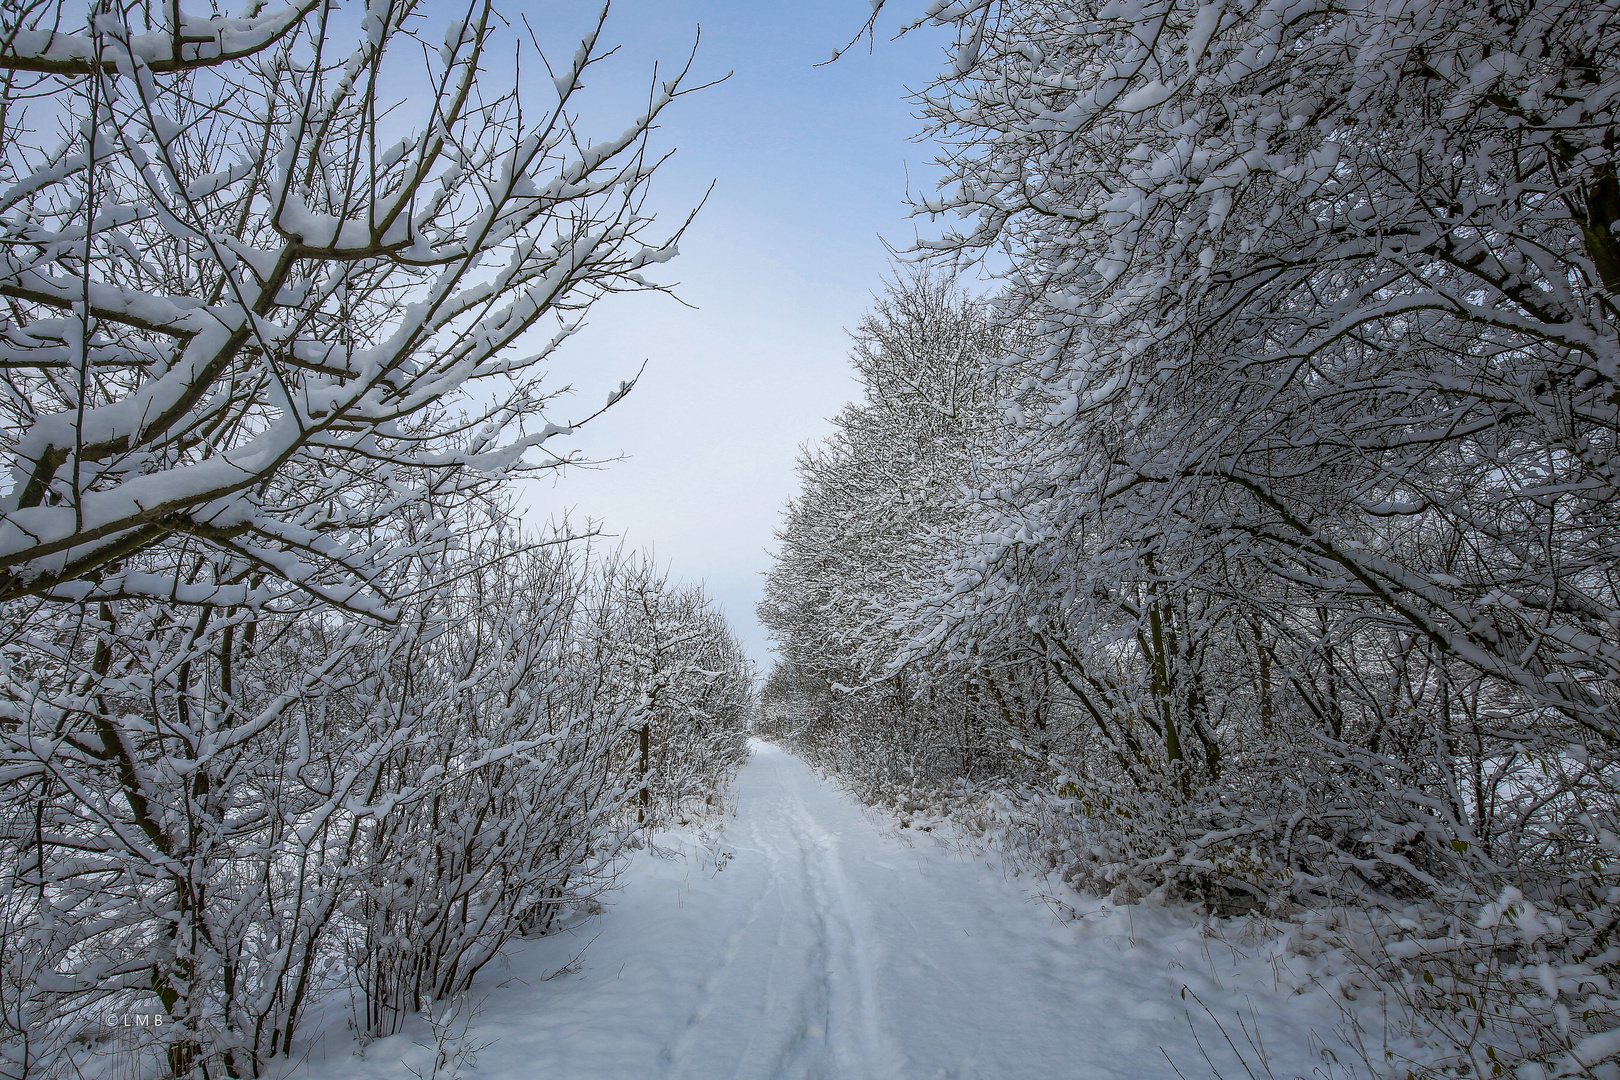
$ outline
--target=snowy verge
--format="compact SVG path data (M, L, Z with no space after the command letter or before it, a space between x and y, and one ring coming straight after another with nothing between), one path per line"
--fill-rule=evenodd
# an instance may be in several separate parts
M1589 930L1580 910L1543 910L1510 885L1484 906L1433 901L1377 905L1282 905L1275 911L1222 916L1183 896L1152 867L1099 857L1089 829L1068 800L958 780L950 784L868 777L857 780L820 767L822 776L865 804L874 821L909 843L933 843L973 858L990 858L1025 883L1059 920L1164 918L1230 950L1235 964L1254 963L1272 974L1274 988L1333 1006L1339 1022L1310 1032L1322 1060L1311 1076L1430 1078L1510 1075L1505 1065L1537 1047L1546 1061L1519 1061L1510 1074L1522 1080L1574 1077L1620 1080L1620 1028L1614 1027L1618 987L1610 977L1620 951L1604 932L1582 956L1560 946ZM1189 1020L1204 1022L1241 1068L1236 1075L1273 1076L1264 1046L1269 1018L1264 1010L1226 1017L1189 985ZM1201 1066L1224 1075L1200 1042Z
M567 906L544 935L514 939L477 979L469 992L433 1004L430 1008L405 1020L399 1033L378 1040L355 1034L352 1008L342 992L331 994L312 1014L291 1055L276 1062L269 1080L313 1077L334 1080L443 1080L534 1076L525 1053L511 1046L504 1029L522 1025L526 1013L576 1015L567 1007L571 988L581 982L584 967L601 956L592 946L609 931L641 941L657 939L656 931L637 933L635 924L648 905L643 893L663 893L679 911L683 889L692 878L711 878L725 868L734 853L724 844L725 818L735 810L719 799L707 817L688 812L679 826L655 832L634 847L603 895ZM565 1071L562 1075L588 1077L594 1073ZM620 960L615 982L628 961Z
M1063 829L1065 815L1040 800L1021 799L1006 790L961 779L950 784L847 777L820 765L817 773L863 805L875 825L909 845L929 845L997 867L1063 923L1123 926L1130 948L1202 956L1209 968L1204 987L1190 977L1184 993L1185 1019L1200 1051L1195 1062L1175 1061L1189 1075L1279 1077L1266 1041L1275 1035L1279 995L1308 998L1316 1020L1306 1035L1318 1061L1308 1075L1313 1077L1410 1076L1435 1065L1448 1047L1423 1025L1411 1023L1406 1002L1378 971L1396 937L1408 936L1423 920L1418 909L1383 914L1345 906L1267 914L1218 915L1199 902L1175 898L1164 884L1147 884L1125 864L1079 871L1073 857L1079 829ZM1273 1007L1258 1006L1245 992L1261 992ZM1223 974L1215 965L1213 953L1222 954L1228 966Z

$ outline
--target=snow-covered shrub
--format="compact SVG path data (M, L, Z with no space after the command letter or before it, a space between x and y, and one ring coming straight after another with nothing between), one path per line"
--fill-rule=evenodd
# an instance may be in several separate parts
M343 867L356 857L356 835L346 803L361 800L384 747L372 731L345 723L330 708L353 684L351 671L366 649L368 630L301 596L260 586L234 607L178 606L134 599L68 606L14 602L4 611L7 671L4 687L5 853L12 890L6 925L7 967L30 962L38 972L30 999L8 1013L13 1038L45 1043L69 1027L96 1029L102 1012L164 1017L148 1034L162 1042L171 1072L183 1076L209 1058L252 1075L259 1061L283 1049L320 978L324 939L344 892ZM47 1063L57 1046L40 1045L37 1060Z
M389 742L356 813L360 847L350 867L355 888L345 899L347 962L359 990L361 1029L372 1035L392 1034L407 1014L466 990L473 976L516 934L546 931L561 906L599 890L624 838L620 811L633 780L616 752L628 725L625 710L612 706L584 635L589 578L578 557L562 546L502 553L499 539L458 556L451 581L413 603L366 663L350 697L356 726L374 729Z
M1545 1080L1553 1077L1578 1076L1609 1080L1620 1072L1620 942L1620 874L1612 862L1607 870L1594 869L1585 881L1574 881L1545 908L1507 884L1496 899L1479 904L1423 905L1407 909L1374 926L1382 932L1356 950L1363 970L1405 1007L1402 1017L1407 1034L1429 1053L1378 1063L1386 1069L1425 1078L1508 1075ZM1611 833L1609 855L1617 854Z
M545 932L562 906L600 892L635 825L634 799L644 776L625 748L646 715L647 679L672 690L655 731L672 746L669 774L683 799L710 800L743 753L751 673L725 624L696 590L669 591L611 559L602 573L582 545L523 543L500 513L422 530L434 538L382 585L403 598L396 621L383 625L262 583L236 609L111 600L70 608L17 602L4 609L4 779L0 805L6 889L0 896L0 994L7 1071L42 1076L95 1049L70 1040L100 1028L105 1013L163 1017L139 1033L177 1075L219 1066L249 1076L289 1049L302 1014L323 994L347 987L362 1031L385 1035L425 1004L458 994L514 935ZM637 677L618 640L602 640L600 624L642 626L645 609L621 610L630 595L681 613L685 633ZM688 773L675 767L682 752L695 756Z

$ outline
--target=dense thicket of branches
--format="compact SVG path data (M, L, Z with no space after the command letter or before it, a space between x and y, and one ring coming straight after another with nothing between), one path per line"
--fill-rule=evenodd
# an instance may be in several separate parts
M302 1012L334 987L350 991L362 1033L391 1034L406 1014L461 990L513 935L546 932L561 909L597 892L637 822L636 797L643 784L636 731L653 716L658 762L679 753L680 767L650 776L655 823L714 792L744 756L752 672L724 623L694 591L672 591L637 562L589 559L580 545L517 548L499 519L463 527L388 583L413 595L388 628L316 603L274 611L111 601L74 608L13 604L0 612L7 650L4 828L3 1025L9 1075L54 1075L66 1052L93 1051L102 1015L162 1014L165 1027L147 1030L178 1076L196 1069L255 1076L269 1058L289 1052ZM628 596L663 612L658 637ZM621 658L644 654L650 639L660 650L634 671Z
M649 134L685 77L653 81L644 111L606 141L575 129L584 74L604 58L598 17L561 67L528 48L500 54L511 25L480 0L430 26L413 0L301 0L235 17L186 13L175 3L27 0L0 8L0 446L11 472L0 493L0 1075L15 1080L140 1066L92 1060L112 1034L103 1017L145 1017L136 1048L175 1077L257 1076L292 1049L300 1021L323 993L346 988L362 1035L386 1034L426 1003L460 992L514 934L546 932L564 907L599 890L637 821L656 823L708 801L742 756L752 674L739 646L699 592L672 588L646 564L520 533L501 482L565 462L546 443L578 425L549 422L543 362L604 292L656 288L639 273L674 254L674 236L648 237ZM526 77L502 87L489 74L504 68Z
M945 151L946 184L918 210L967 221L922 245L942 260L990 266L1002 279L992 305L936 304L926 330L884 308L875 317L899 341L831 444L806 458L766 609L786 661L766 685L770 722L869 781L967 776L1025 785L1040 797L1058 861L1076 882L1129 899L1157 889L1227 910L1351 904L1400 914L1371 963L1452 1041L1448 1069L1474 1076L1525 1061L1526 1075L1586 1075L1620 1051L1620 571L1615 479L1620 436L1620 7L1607 0L1326 4L1251 2L973 0L930 7L927 18L958 28L956 62L919 101ZM997 404L920 444L898 430L895 392L943 328L977 319L985 342L957 373ZM929 544L880 560L882 530L915 500L930 505ZM863 482L872 461L898 463L900 475ZM941 504L939 476L959 477L964 494Z
M8 390L0 415L0 443L12 471L0 505L0 598L168 596L168 579L119 562L173 536L234 557L191 573L186 599L238 599L255 571L385 617L388 600L375 587L400 539L390 531L391 515L408 502L453 506L501 478L557 464L544 444L573 425L545 421L544 361L602 292L651 287L639 271L674 254L675 237L652 238L644 201L655 165L646 140L660 113L682 92L680 75L651 87L646 111L604 142L574 128L585 73L602 59L598 19L565 65L519 88L483 77L496 65L545 71L545 58L500 46L507 24L485 0L468 0L449 29L425 21L415 0L373 0L351 14L326 0L303 0L241 18L191 16L176 4L34 1L5 7L0 39L0 267L0 365ZM402 104L387 96L391 86L413 86L419 98Z

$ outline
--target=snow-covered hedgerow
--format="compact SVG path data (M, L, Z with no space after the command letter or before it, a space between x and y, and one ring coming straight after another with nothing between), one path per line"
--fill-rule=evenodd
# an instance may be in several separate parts
M636 820L653 828L709 815L725 782L747 758L747 725L754 712L753 666L721 615L697 587L673 588L647 555L632 559L622 554L604 561L598 571L597 616L592 625L589 646L605 670L604 695L625 717L630 735L632 766L637 776Z
M606 57L605 10L566 32L563 63L548 63L484 0L464 5L447 29L413 0L295 0L230 17L173 3L25 0L0 6L0 442L11 476L0 485L0 1077L48 1077L133 1065L90 1057L113 1045L174 1076L262 1076L319 996L345 987L363 1033L394 1031L403 1013L462 988L513 934L545 931L557 906L600 887L646 781L633 753L634 702L696 655L738 658L735 641L695 594L679 594L696 632L679 660L633 673L613 669L595 628L621 604L621 573L599 574L583 549L514 535L503 482L568 463L555 442L590 416L558 423L545 363L604 292L660 288L643 273L672 256L680 227L652 236L650 131L683 89L684 71L656 80L641 108L604 140L578 128L586 73ZM740 741L749 672L736 662L712 665L703 745ZM687 779L690 795L725 771L711 764ZM670 740L686 739L688 713L669 719Z
M1070 879L1090 890L1189 898L1217 910L1403 912L1361 962L1448 1046L1427 1067L1462 1075L1591 1075L1609 1066L1619 1002L1620 606L1615 474L1620 442L1620 8L1611 1L1272 3L1267 0L974 0L929 6L920 19L956 29L956 61L918 101L943 152L944 183L917 211L947 222L918 254L983 267L999 279L979 318L1004 339L958 361L989 405L951 413L919 440L890 429L919 361L894 349L826 449L806 457L764 613L790 666L768 682L770 721L867 787L968 777L1019 794ZM889 520L924 521L910 544L890 544Z
M391 1035L407 1013L466 990L472 978L514 934L544 934L565 907L593 896L609 882L613 861L637 827L662 823L689 803L711 804L744 757L754 673L728 627L697 588L673 589L640 560L557 545L504 557L497 544L458 556L454 584L429 594L393 632L350 699L369 721L402 733L376 780L385 810L365 826L364 870L343 921L359 931L343 937L364 1005L363 1032Z
M516 934L546 931L561 906L600 889L627 828L621 811L634 782L620 752L627 716L604 697L604 672L585 642L590 601L588 573L564 546L520 554L475 549L458 559L454 584L426 593L365 660L364 674L345 698L355 724L377 731L390 747L380 758L357 822L362 840L336 936L359 991L359 1029L370 1036L392 1034L408 1014L466 989L473 977Z
M649 682L678 686L704 658L708 709L660 713L656 736L680 747L711 746L682 777L686 798L709 799L740 757L753 674L725 625L695 592L663 590L621 559L595 565L582 544L517 545L499 515L445 532L386 585L406 598L394 624L378 624L292 592L234 609L109 600L77 607L17 602L4 609L3 819L4 921L0 926L3 1075L49 1076L90 1052L107 1014L163 1017L140 1032L176 1076L221 1067L249 1076L289 1049L302 1016L321 996L340 990L354 1003L356 1028L368 1035L391 1034L410 1012L461 991L514 935L546 932L560 908L600 892L637 821L637 792L646 781L634 749ZM637 677L601 639L602 618L634 624L642 613L622 611L627 589L688 614L683 641Z

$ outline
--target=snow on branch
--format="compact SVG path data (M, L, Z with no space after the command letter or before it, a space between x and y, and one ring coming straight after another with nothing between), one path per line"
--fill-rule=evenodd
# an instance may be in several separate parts
M0 598L48 593L175 536L228 545L247 528L273 535L275 523L325 532L316 550L251 548L266 570L380 611L347 552L371 552L382 516L364 511L359 492L383 505L471 498L503 479L567 461L540 444L582 423L544 420L543 362L596 298L608 292L660 288L644 272L673 256L683 225L657 237L644 204L658 162L647 141L662 112L688 91L686 68L653 87L644 110L608 139L591 139L574 125L584 70L601 58L602 13L538 106L525 85L490 87L487 74L504 25L489 3L474 3L442 47L417 54L404 45L423 32L423 14L409 0L372 0L352 31L333 4L308 1L238 19L192 17L172 3L91 9L77 30L64 3L8 6L0 63L18 73L6 86L0 269L0 365L13 389L0 428L11 477L0 495ZM41 138L24 114L62 118L65 141ZM406 77L418 90L404 103L378 97ZM524 344L551 318L563 329L546 345ZM314 526L309 491L335 493Z

